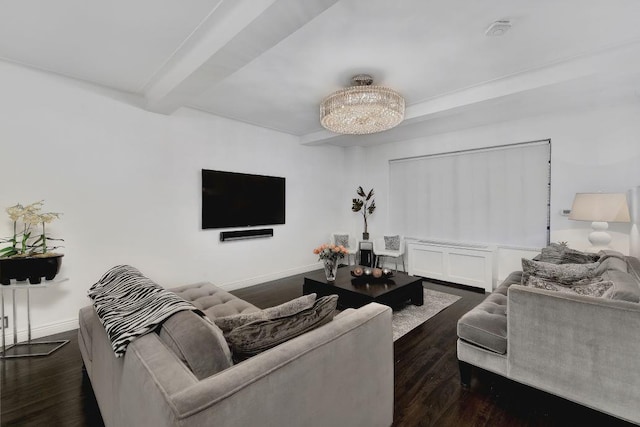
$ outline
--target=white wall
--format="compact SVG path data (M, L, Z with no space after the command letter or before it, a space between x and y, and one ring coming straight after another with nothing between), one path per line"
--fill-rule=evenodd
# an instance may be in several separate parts
M342 222L350 215L348 203L350 191L343 187L341 171L346 168L342 147L301 147L296 137L186 109L169 116L155 114L138 107L139 99L86 84L6 63L0 63L0 150L2 178L0 198L0 236L10 236L11 224L3 209L19 202L25 204L44 199L46 210L64 213L63 217L48 228L52 236L65 238L64 261L59 277L69 277L67 282L31 292L32 318L35 337L77 327L77 310L88 303L86 290L111 266L122 263L131 264L162 285L168 287L203 280L234 288L317 268L317 257L311 252L314 247L328 240L328 232L345 226ZM274 227L274 238L219 243L219 230L200 230L200 172L203 168L282 176L287 178L286 224ZM26 329L24 294L19 291L18 329Z
M608 106L581 111L558 113L478 127L406 141L402 141L366 148L363 161L367 163L366 176L361 179L376 188L378 209L375 220L375 232L379 234L395 232L388 219L388 161L394 159L544 139L552 139L551 241L567 240L570 246L580 249L587 245L590 223L571 221L560 215L561 209L570 209L575 192L624 192L640 184L640 102L628 105ZM610 228L614 237L613 247L628 254L628 242L629 224L611 224Z
M304 147L292 136L185 109L171 116L157 115L140 108L141 99L79 82L0 62L0 157L2 161L0 208L45 199L47 209L64 213L63 219L50 226L51 235L65 238L65 258L60 276L70 279L54 287L32 292L32 321L36 337L76 327L78 309L87 304L86 291L108 267L121 263L130 263L166 287L205 279L232 289L314 268L317 261L311 250L336 229L362 233L362 216L350 212L350 202L358 185L376 190L377 211L370 217L369 230L372 235L395 232L388 220L388 161L392 159L542 139L552 138L552 240L566 240L577 249L586 242L589 224L570 221L558 214L561 209L570 207L574 193L589 191L624 191L640 184L639 104L599 108L588 111L542 116L366 148ZM200 230L200 172L202 168L219 169L287 177L287 224L275 227L274 238L220 244L217 230ZM626 252L629 225L612 225L615 248ZM0 237L11 233L9 219L0 212ZM18 296L20 330L26 326L23 294Z

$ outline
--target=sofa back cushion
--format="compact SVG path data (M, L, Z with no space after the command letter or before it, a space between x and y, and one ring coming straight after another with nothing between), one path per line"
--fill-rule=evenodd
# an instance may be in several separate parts
M640 302L640 286L638 280L629 273L611 269L607 271L603 274L603 279L612 281L614 285L607 293L605 296L612 299L634 302Z
M241 313L246 313L260 311L257 307L208 282L201 282L169 289L179 296L190 302L199 309L204 312L209 319Z
M231 353L222 332L215 324L191 311L183 311L173 315L164 322L158 333L160 338L183 362L194 374L200 380L208 377L232 366Z

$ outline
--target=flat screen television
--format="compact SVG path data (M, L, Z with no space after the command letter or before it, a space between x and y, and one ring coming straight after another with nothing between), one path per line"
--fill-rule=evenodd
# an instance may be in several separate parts
M273 225L285 223L285 178L268 176L202 169L202 229Z

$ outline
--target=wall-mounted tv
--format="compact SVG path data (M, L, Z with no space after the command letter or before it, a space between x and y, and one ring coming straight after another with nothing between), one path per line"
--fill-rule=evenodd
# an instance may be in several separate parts
M285 178L269 176L247 174L202 169L202 229L273 225L285 223Z

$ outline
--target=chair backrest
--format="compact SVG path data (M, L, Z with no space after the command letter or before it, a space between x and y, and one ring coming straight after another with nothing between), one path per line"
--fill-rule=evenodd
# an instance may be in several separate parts
M388 237L398 236L399 238L399 249L398 249L400 253L404 253L405 251L405 244L404 237L400 235L394 234L388 234L381 237L375 238L374 241L374 252L377 250L389 250L387 249L386 248L386 244L385 237L390 238Z
M340 231L331 233L330 237L330 241L332 244L343 244L342 242L338 243L337 243L336 238L336 236L347 236L347 240L346 238L347 243L346 247L350 249L355 249L357 248L357 244L356 240L354 236L347 232L338 232Z

